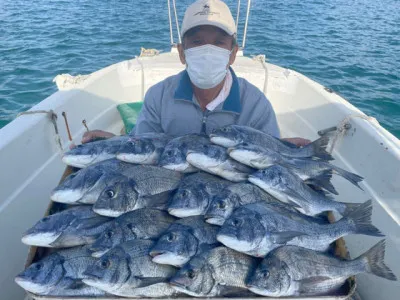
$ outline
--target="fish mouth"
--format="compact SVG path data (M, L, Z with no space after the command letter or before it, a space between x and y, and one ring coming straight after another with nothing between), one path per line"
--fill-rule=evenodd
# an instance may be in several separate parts
M214 134L210 134L210 141L214 144L216 144L225 147L233 147L237 145L238 144L234 141L230 139L220 136Z
M99 208L93 207L93 211L98 214L103 216L116 218L117 217L121 216L123 214L127 212L123 211L120 211L103 208Z
M201 215L202 213L203 212L199 209L193 208L194 209L180 208L168 208L168 213L179 218L183 218L185 217Z
M67 165L79 168L84 168L89 165L92 164L95 159L96 158L91 155L70 155L66 154L62 157L62 161Z
M222 226L225 221L225 219L221 217L213 216L205 216L205 221L210 224L215 225Z
M24 244L33 246L46 247L52 247L51 244L57 240L60 237L61 233L30 233L28 232L23 236L21 240Z
M219 233L218 235L217 233L217 240L226 246L240 252L250 251L254 249L253 248L252 244L246 241L240 241L234 234L226 233L222 233L224 234Z
M275 295L271 293L268 293L266 290L262 289L261 289L253 285L246 285L247 289L252 292L259 295L272 297L273 296L278 296L279 298L279 295Z
M78 202L83 196L84 194L82 191L78 190L69 189L67 190L57 190L52 192L50 196L50 199L55 202L64 203L69 204Z
M22 274L17 276L16 276L14 280L16 283L24 289L30 292L37 294L46 294L47 291L48 293L49 288L45 286L35 283L31 281Z
M161 251L155 250L150 252L150 254L153 258L152 259L153 262L160 264L173 265L171 266L179 267L183 266L185 263L189 261L189 258L175 254L175 253L167 251Z
M147 156L138 154L128 153L118 153L116 156L117 159L125 162L137 164L145 164L147 161Z
M99 258L109 251L111 249L107 249L103 248L104 249L99 250L101 249L94 249L96 250L89 249L94 252L91 253L91 255L92 257Z

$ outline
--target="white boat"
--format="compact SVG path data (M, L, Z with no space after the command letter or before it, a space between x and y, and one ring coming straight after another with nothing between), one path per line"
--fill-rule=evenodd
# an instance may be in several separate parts
M0 130L0 231L0 281L1 299L23 299L24 291L14 283L14 276L23 270L29 248L21 243L22 233L42 217L49 203L49 193L58 183L65 168L61 160L61 153L69 148L69 139L61 112L67 112L73 142L78 145L85 129L81 121L85 119L89 129L101 129L119 134L123 128L123 123L116 108L117 104L142 101L148 88L167 77L175 74L184 69L179 60L177 50L173 47L171 52L160 54L151 50L149 56L144 55L112 65L88 75L74 77L63 75L56 77L58 91L35 106L28 113L20 116ZM373 198L373 222L387 237L386 263L400 279L400 141L379 125L377 121L369 117L335 93L297 72L264 62L264 55L251 58L244 56L240 51L233 68L237 75L248 80L266 94L276 112L282 137L298 136L313 140L319 137L317 131L336 126L332 146L335 159L334 164L361 175L366 179L361 184L364 191L358 189L344 179L335 177L333 183L339 193L337 200L348 202L362 202ZM397 299L400 294L400 282L388 281L369 274L357 276L357 291L363 299ZM350 254L353 258L364 252L377 242L377 238L351 235L345 239Z

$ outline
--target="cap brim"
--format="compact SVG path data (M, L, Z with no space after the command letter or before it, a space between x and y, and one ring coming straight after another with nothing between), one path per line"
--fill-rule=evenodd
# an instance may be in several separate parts
M181 32L181 37L183 37L185 33L189 31L189 30L198 26L207 25L214 26L219 28L226 32L227 34L231 36L235 34L235 32L231 31L228 27L220 23L215 21L206 20L202 20L200 21L195 23L190 27Z

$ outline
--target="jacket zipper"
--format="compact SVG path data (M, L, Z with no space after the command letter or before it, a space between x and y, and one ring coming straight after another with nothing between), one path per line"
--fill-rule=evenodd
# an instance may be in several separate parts
M206 109L203 113L202 122L202 127L201 132L202 134L206 134L206 124L208 116L210 111Z

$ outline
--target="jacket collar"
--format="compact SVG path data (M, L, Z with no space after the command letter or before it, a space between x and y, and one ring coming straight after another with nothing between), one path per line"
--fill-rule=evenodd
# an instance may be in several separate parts
M229 70L232 76L232 86L230 92L228 96L223 103L222 108L223 111L228 111L238 113L240 113L242 108L241 106L240 97L239 84L238 79L232 68L230 66ZM177 89L175 90L174 99L177 100L183 100L193 102L193 91L192 84L190 80L189 76L186 70L181 72Z

